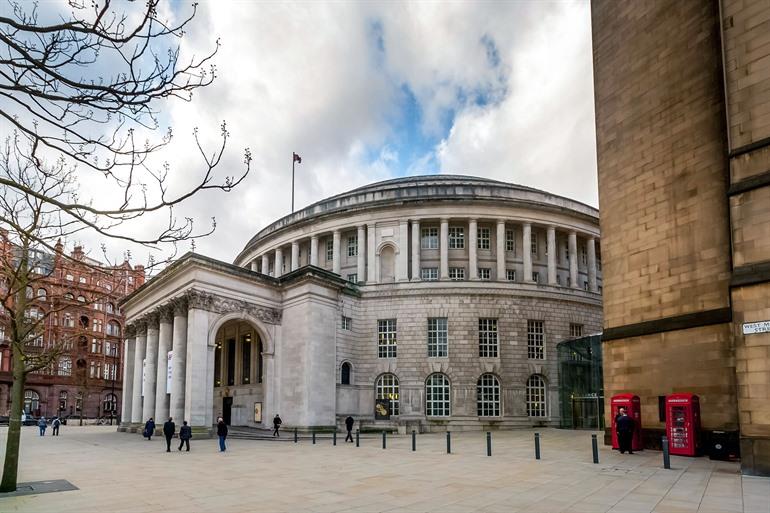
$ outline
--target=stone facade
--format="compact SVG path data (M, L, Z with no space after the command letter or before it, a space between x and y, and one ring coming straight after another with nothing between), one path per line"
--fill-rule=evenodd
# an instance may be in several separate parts
M663 425L657 418L657 398L676 391L700 394L704 430L735 430L740 427L743 468L748 473L770 473L770 437L767 403L770 379L758 369L759 362L746 360L770 344L770 334L742 335L742 323L770 319L766 298L770 292L770 63L770 3L726 0L703 2L592 2L598 167L605 268L605 335L604 364L606 396L631 391L642 396L644 428L657 437Z
M597 211L591 207L532 189L470 177L437 176L394 180L368 186L316 203L263 229L230 265L189 253L126 300L123 308L138 328L127 352L133 347L133 376L144 374L144 384L126 372L133 395L129 416L136 427L153 413L157 420L170 414L176 393L184 396L184 407L174 411L199 430L209 429L217 415L234 425L267 426L278 413L287 427L318 429L333 426L348 415L379 428L433 430L550 425L559 423L556 343L575 334L597 333L601 328L601 278ZM391 418L375 420L375 399L391 399ZM166 354L171 349L173 370L168 388ZM490 399L479 405L477 389L482 383ZM185 361L177 367L176 347L182 344Z

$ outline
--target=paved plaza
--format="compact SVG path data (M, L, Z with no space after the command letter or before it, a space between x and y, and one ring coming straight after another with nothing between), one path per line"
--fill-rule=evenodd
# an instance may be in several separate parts
M533 430L493 433L493 456L487 458L483 433L452 433L452 454L447 455L445 434L419 435L414 454L409 436L390 436L383 451L379 435L366 435L358 448L339 437L336 448L326 434L314 446L308 438L298 443L229 439L227 453L218 453L217 440L193 440L191 453L166 452L163 438L154 438L150 443L137 434L116 433L114 427L62 426L62 436L40 438L35 427L24 428L19 480L23 482L64 479L72 483L78 490L0 499L1 512L186 512L398 512L632 512L701 512L705 513L770 512L770 479L740 476L738 463L717 462L702 458L672 457L672 470L663 470L661 452L649 451L623 456L600 445L600 465L591 464L590 432L542 429L542 460L534 460ZM0 441L4 448L7 428L1 428Z

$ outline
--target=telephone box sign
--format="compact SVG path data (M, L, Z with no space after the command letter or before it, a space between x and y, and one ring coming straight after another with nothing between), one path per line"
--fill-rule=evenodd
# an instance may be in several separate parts
M769 333L770 331L770 320L764 321L749 323L744 323L742 326L743 334L746 335L750 334Z
M697 395L686 393L670 394L666 399L666 428L670 454L688 456L696 456L700 450L700 416L699 399Z

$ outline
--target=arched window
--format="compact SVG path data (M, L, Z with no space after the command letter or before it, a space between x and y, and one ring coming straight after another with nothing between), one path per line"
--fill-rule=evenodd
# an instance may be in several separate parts
M115 394L107 394L103 400L103 404L102 411L106 413L107 412L117 412L117 398Z
M351 364L348 362L344 362L341 367L341 376L340 383L343 385L349 385L351 377Z
M32 390L25 390L24 395L24 412L29 415L39 410L39 394Z
M113 336L120 336L121 334L121 329L120 324L115 321L110 321L107 326L107 334Z
M43 300L45 300L47 297L47 292L45 288L38 288L37 293L37 295L38 299Z
M32 299L34 296L34 290L32 287L28 286L27 285L25 294L27 299Z
M74 300L74 296L71 292L67 292L66 294L65 292L64 298L70 300Z
M383 374L378 378L376 385L376 399L390 399L391 403L391 415L399 415L399 379L393 374Z
M492 374L482 374L477 382L477 412L478 416L489 417L495 417L500 416L500 385L497 377Z
M82 295L79 295L77 299L80 302L84 303L86 302L86 298Z
M113 303L109 302L107 302L106 305L106 312L111 314L115 312L115 306Z
M381 249L380 254L380 282L384 283L389 282L393 282L395 278L395 252L392 246L388 245Z
M444 374L438 373L434 373L427 378L426 383L426 412L427 416L449 416L451 411L450 408L451 403L450 396L450 383L448 378Z
M541 375L533 375L527 380L526 387L526 396L527 414L531 417L544 417L547 415L546 400L546 392L545 381Z
M73 328L75 327L75 323L74 318L72 314L66 311L63 315L63 323L64 327Z

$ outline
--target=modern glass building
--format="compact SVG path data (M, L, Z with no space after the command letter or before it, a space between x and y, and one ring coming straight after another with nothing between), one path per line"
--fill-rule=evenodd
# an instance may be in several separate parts
M560 342L557 346L560 402L560 427L572 429L604 429L604 403L601 335L593 335Z

